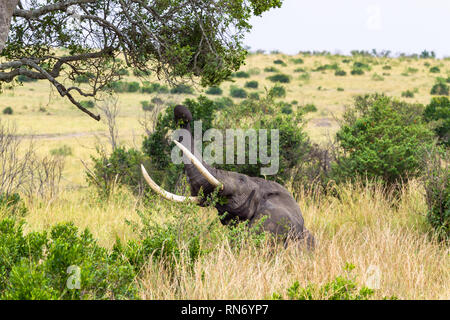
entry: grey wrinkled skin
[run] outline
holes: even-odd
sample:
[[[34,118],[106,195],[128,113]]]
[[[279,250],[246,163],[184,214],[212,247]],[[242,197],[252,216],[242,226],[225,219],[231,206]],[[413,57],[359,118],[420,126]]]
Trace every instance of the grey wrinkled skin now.
[[[266,217],[262,221],[262,228],[282,239],[286,246],[289,240],[304,240],[308,248],[313,249],[315,244],[315,239],[304,226],[304,221],[299,206],[287,189],[275,182],[234,172],[217,169],[210,166],[202,160],[202,164],[207,168],[210,173],[224,185],[223,190],[219,191],[219,196],[226,199],[224,204],[217,203],[215,206],[221,218],[221,222],[226,225],[233,221],[249,221],[249,226],[255,225],[261,218]],[[200,173],[193,164],[188,163],[184,165],[193,196],[197,196],[202,188],[204,196],[213,192],[214,188]],[[175,121],[190,132],[190,123],[193,119],[189,110],[184,105],[177,105],[174,110]],[[194,141],[191,134],[191,152],[194,153]],[[179,142],[183,143],[181,136]]]

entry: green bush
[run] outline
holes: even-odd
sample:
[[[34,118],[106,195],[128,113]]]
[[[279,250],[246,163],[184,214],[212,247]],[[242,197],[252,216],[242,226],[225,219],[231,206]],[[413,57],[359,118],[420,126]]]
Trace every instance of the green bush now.
[[[17,218],[24,217],[28,211],[23,200],[18,193],[14,193],[12,194],[0,193],[0,217],[4,218],[8,217],[11,218]]]
[[[129,71],[127,69],[123,68],[122,68],[118,70],[117,73],[118,75],[123,76],[129,76]]]
[[[169,91],[168,87],[164,85],[162,85],[158,83],[149,83],[148,81],[144,81],[141,90],[142,93],[150,93],[148,94],[155,93],[168,93]]]
[[[18,81],[23,82],[37,82],[37,79],[31,78],[27,76],[23,75],[19,75],[17,78]]]
[[[421,168],[421,160],[427,148],[432,144],[433,134],[424,123],[422,119],[423,106],[399,101],[383,95],[376,94],[356,97],[354,106],[347,109],[344,115],[344,122],[336,136],[343,152],[336,162],[332,167],[332,175],[337,182],[345,180],[353,180],[360,176],[366,176],[370,179],[379,179],[387,185],[391,186],[418,175]]]
[[[307,71],[303,68],[297,68],[292,72],[299,73],[304,73]]]
[[[231,98],[227,97],[223,97],[216,99],[214,102],[217,107],[218,110],[226,108],[231,107],[234,105],[234,101]]]
[[[361,62],[354,62],[353,67],[353,69],[363,69],[369,71],[371,70],[371,68],[368,64]]]
[[[341,69],[335,71],[335,76],[346,76],[346,71],[345,71]]]
[[[432,88],[430,92],[431,95],[443,95],[448,96],[449,94],[449,86],[440,78],[438,78]]]
[[[278,72],[280,71],[276,68],[272,66],[264,68],[264,72]]]
[[[139,269],[130,264],[127,259],[122,259],[123,254],[112,256],[106,249],[99,247],[89,231],[79,233],[77,229],[72,223],[60,224],[51,228],[50,232],[33,232],[23,235],[23,223],[19,223],[7,219],[0,221],[0,300],[25,300],[36,299],[40,300],[57,299],[138,299],[137,290],[134,280]],[[75,279],[79,279],[79,290],[77,286]],[[75,272],[71,273],[69,267],[74,268]]]
[[[94,101],[90,100],[82,100],[84,101],[80,101],[80,105],[85,108],[89,109],[90,108],[94,108],[95,105]]]
[[[279,65],[286,66],[286,63],[284,61],[280,59],[277,59],[273,61],[273,63]]]
[[[4,108],[2,112],[3,114],[7,115],[11,115],[13,114],[13,110],[12,108],[8,106],[9,107]]]
[[[258,81],[254,80],[250,81],[249,81],[245,83],[245,88],[250,88],[254,89],[258,88]]]
[[[283,104],[281,108],[281,112],[284,114],[292,114],[293,110],[292,111],[292,106],[290,104],[286,103],[284,104]]]
[[[133,93],[139,91],[140,86],[138,82],[130,82],[120,81],[117,81],[110,83],[108,87],[117,93],[122,93],[126,92]]]
[[[236,98],[247,98],[247,93],[245,89],[240,88],[232,86],[230,89],[230,96]]]
[[[332,64],[328,64],[322,65],[313,70],[313,71],[317,71],[334,70],[339,70],[339,65],[336,63]]]
[[[151,74],[151,72],[146,70],[147,71],[143,71],[138,69],[134,69],[133,71],[133,75],[137,77],[141,77],[150,76]]]
[[[375,81],[384,81],[384,77],[383,77],[380,75],[376,73],[375,72],[372,76],[372,80]]]
[[[162,99],[158,97],[153,97],[151,100],[151,102],[158,105],[162,105],[164,103]]]
[[[414,96],[414,91],[410,90],[405,90],[407,91],[403,91],[401,94],[402,97],[409,98],[413,98]]]
[[[375,291],[365,286],[359,286],[356,281],[356,277],[351,274],[355,266],[351,264],[347,263],[344,269],[345,275],[338,276],[333,280],[322,285],[309,284],[304,288],[300,287],[299,281],[295,281],[293,285],[287,290],[287,299],[292,300],[315,300],[324,298],[328,300],[367,300],[374,295]],[[284,296],[277,293],[273,293],[271,298],[274,300],[283,300]],[[388,299],[396,299],[396,297],[391,297]]]
[[[79,75],[74,78],[75,82],[80,83],[89,83],[90,80],[95,78],[94,74],[90,73],[87,73]]]
[[[359,68],[355,68],[351,70],[351,74],[354,75],[362,75],[364,74],[364,70]]]
[[[344,88],[339,87],[338,86],[337,91],[341,92],[344,91]]]
[[[304,63],[304,60],[301,58],[294,58],[290,60],[295,64],[300,64]]]
[[[152,103],[151,105],[149,101],[140,101],[143,111],[150,111],[154,110],[154,106]]]
[[[239,71],[235,73],[234,74],[233,76],[237,78],[249,78],[250,76],[251,75],[247,72],[243,71]]]
[[[274,97],[282,98],[286,96],[286,90],[284,86],[280,85],[275,85],[275,86],[271,88],[269,92]]]
[[[61,147],[50,150],[50,154],[56,156],[62,156],[64,157],[72,155],[72,148],[69,146],[65,145],[61,146]]]
[[[434,130],[437,135],[442,143],[446,146],[450,146],[450,100],[446,97],[433,97],[430,103],[426,107],[424,111],[424,118],[426,122],[432,122],[433,124]]]
[[[223,91],[220,87],[216,87],[212,86],[214,87],[209,87],[207,91],[204,93],[211,95],[222,95]]]
[[[273,82],[285,83],[289,83],[290,81],[290,77],[288,75],[282,74],[275,74],[275,75],[267,77],[267,79]]]
[[[426,198],[428,207],[427,216],[428,221],[435,231],[438,239],[442,241],[450,241],[450,168],[448,165],[450,160],[448,151],[431,150],[426,158],[426,168],[423,180],[426,194]]]
[[[317,107],[313,104],[306,104],[303,108],[304,112],[317,112]]]
[[[93,162],[93,170],[86,170],[86,177],[88,184],[96,187],[99,195],[108,197],[117,186],[122,184],[128,186],[134,191],[139,191],[143,189],[144,185],[140,167],[141,163],[148,163],[148,158],[141,152],[132,148],[127,150],[123,147],[117,147],[110,155],[106,155],[103,151],[98,150],[98,157],[92,156],[90,157]]]
[[[170,93],[173,94],[193,94],[194,92],[193,88],[191,86],[184,84],[179,84],[172,88],[171,87]]]
[[[381,68],[384,70],[390,70],[393,68],[389,65],[385,65]]]
[[[258,92],[252,92],[250,93],[249,93],[248,97],[249,99],[258,100],[260,97]]]
[[[440,73],[440,68],[437,66],[433,66],[435,67],[431,67],[429,70],[430,73]]]

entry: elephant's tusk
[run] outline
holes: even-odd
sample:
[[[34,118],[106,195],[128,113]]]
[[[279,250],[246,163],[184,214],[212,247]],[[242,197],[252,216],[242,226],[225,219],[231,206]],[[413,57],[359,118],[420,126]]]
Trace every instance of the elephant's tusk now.
[[[152,179],[147,172],[143,164],[141,164],[141,168],[144,178],[151,188],[154,191],[160,195],[165,199],[177,202],[183,202],[187,200],[192,202],[199,203],[199,197],[187,197],[173,194],[159,187]]]
[[[207,180],[210,184],[216,187],[220,186],[220,189],[223,189],[223,184],[216,179],[203,165],[200,160],[199,160],[183,145],[177,141],[173,140],[174,142],[183,152],[191,161],[194,165],[199,171]]]

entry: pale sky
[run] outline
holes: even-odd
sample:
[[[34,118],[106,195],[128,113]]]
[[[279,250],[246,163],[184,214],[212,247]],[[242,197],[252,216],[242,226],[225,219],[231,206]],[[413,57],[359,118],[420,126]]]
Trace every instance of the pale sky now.
[[[301,51],[325,50],[347,54],[352,50],[391,50],[393,54],[401,52],[408,53],[420,53],[425,49],[429,51],[435,51],[438,57],[450,56],[450,0],[338,0],[284,0],[282,7],[265,13],[260,17],[253,17],[250,22],[253,26],[252,31],[246,36],[244,44],[250,47],[251,51],[262,49],[268,51],[277,50],[289,54],[295,54]]]

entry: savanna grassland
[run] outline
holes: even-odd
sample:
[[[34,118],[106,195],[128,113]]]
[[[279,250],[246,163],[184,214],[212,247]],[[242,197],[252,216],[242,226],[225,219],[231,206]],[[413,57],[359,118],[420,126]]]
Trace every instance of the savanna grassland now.
[[[226,228],[218,223],[215,209],[192,207],[185,212],[196,216],[184,218],[177,212],[183,209],[155,197],[148,202],[125,188],[118,188],[109,199],[99,198],[93,187],[88,185],[83,160],[88,166],[98,144],[108,146],[108,127],[105,121],[96,122],[78,110],[66,99],[60,97],[45,80],[10,87],[4,86],[0,98],[0,111],[11,106],[13,114],[0,114],[2,123],[13,123],[26,144],[32,137],[38,153],[46,157],[62,147],[69,151],[63,154],[65,164],[59,193],[50,199],[27,199],[24,233],[47,230],[56,224],[70,221],[81,230],[88,228],[99,245],[111,251],[117,239],[124,243],[139,239],[139,229],[146,221],[141,217],[147,215],[160,224],[171,223],[180,230],[190,223],[203,223],[214,227],[201,229],[202,237],[199,246],[205,253],[190,262],[182,255],[174,256],[170,268],[165,259],[155,260],[150,257],[142,264],[134,279],[138,297],[145,299],[248,299],[293,298],[287,292],[297,282],[303,288],[309,285],[322,286],[344,275],[354,280],[358,288],[366,285],[375,289],[370,298],[395,297],[399,299],[450,299],[450,259],[448,245],[437,241],[426,219],[427,207],[423,188],[417,180],[410,180],[394,196],[379,184],[352,183],[337,186],[340,197],[311,190],[294,190],[306,224],[319,242],[314,252],[289,248],[274,247],[267,242],[243,241],[237,251]],[[140,148],[145,131],[141,124],[146,115],[141,102],[157,97],[163,101],[162,106],[182,102],[187,98],[195,98],[201,94],[213,99],[223,96],[229,97],[231,87],[245,88],[247,94],[257,92],[261,97],[276,84],[286,88],[285,101],[289,102],[293,110],[314,104],[314,109],[306,114],[306,131],[313,142],[323,145],[329,142],[337,131],[346,105],[351,105],[356,94],[381,93],[407,101],[428,104],[432,96],[430,92],[438,77],[450,78],[450,59],[386,58],[368,56],[256,54],[250,54],[240,75],[221,85],[222,94],[213,96],[206,93],[206,89],[194,85],[194,94],[151,93],[134,92],[116,93],[119,109],[117,124],[120,145]],[[137,78],[130,69],[128,75],[122,79],[129,82],[158,81],[151,75],[145,79]],[[310,289],[312,299],[330,299],[329,291]],[[288,82],[274,83],[267,78],[276,74],[287,75]],[[360,63],[363,74],[354,75],[355,63]],[[248,88],[248,81],[258,81],[257,88]],[[184,237],[179,248],[190,245]],[[346,72],[337,76],[337,70]],[[236,103],[243,99],[232,98]]]

